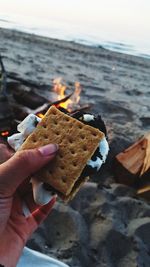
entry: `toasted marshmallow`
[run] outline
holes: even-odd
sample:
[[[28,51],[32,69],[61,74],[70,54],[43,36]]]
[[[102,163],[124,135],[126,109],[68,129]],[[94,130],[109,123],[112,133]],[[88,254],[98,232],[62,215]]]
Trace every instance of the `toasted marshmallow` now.
[[[22,206],[23,213],[26,218],[27,218],[32,215],[26,203],[23,201]]]
[[[98,171],[103,163],[105,163],[109,150],[108,142],[107,141],[105,137],[104,137],[99,144],[99,152],[102,158],[101,158],[97,156],[96,160],[92,160],[92,159],[87,162],[87,165],[93,168],[96,168],[97,170]]]
[[[23,143],[25,139],[24,134],[22,133],[17,133],[7,138],[7,140],[10,146],[16,151],[18,150]]]
[[[51,192],[45,189],[44,190],[43,184],[44,183],[40,182],[35,178],[31,178],[31,180],[33,191],[33,197],[36,204],[40,205],[44,205],[48,203],[49,203],[53,196],[52,196]]]
[[[103,161],[98,157],[97,156],[95,161],[93,160],[89,160],[87,163],[87,165],[93,168],[96,168],[97,170],[98,171],[103,163]]]
[[[21,134],[22,132],[25,138],[29,136],[33,131],[36,127],[37,125],[41,120],[42,119],[33,114],[28,115],[17,127],[17,129]]]
[[[42,120],[35,115],[33,114],[29,114],[19,125],[18,123],[17,129],[20,133],[15,134],[11,136],[7,139],[10,146],[16,151],[18,150],[23,143],[26,138],[31,134],[36,127],[36,125]]]
[[[88,122],[92,121],[93,119],[94,121],[94,115],[88,114],[84,114],[83,117],[83,121]]]
[[[99,151],[102,156],[103,160],[102,158],[104,164],[104,161],[105,163],[109,150],[109,146],[107,141],[105,137],[104,137],[99,144]]]
[[[101,156],[100,157],[98,156],[97,155],[96,160],[92,160],[92,159],[87,162],[87,165],[91,167],[92,168],[96,168],[97,172],[98,171],[103,163],[105,163],[109,150],[109,146],[107,141],[105,137],[100,141],[99,146],[99,153],[97,153]],[[88,114],[84,114],[83,117],[83,121],[87,122],[87,123],[91,121],[94,121],[94,115]]]
[[[18,126],[17,129],[20,133],[15,134],[11,136],[7,139],[10,146],[16,151],[18,150],[23,143],[26,138],[33,132],[36,127],[36,125],[42,120],[33,114],[29,114]],[[44,189],[43,184],[37,180],[33,178],[32,177],[31,181],[33,189],[33,195],[35,203],[40,205],[44,205],[48,203],[51,200],[52,196],[50,192]],[[26,217],[26,212],[25,215]]]

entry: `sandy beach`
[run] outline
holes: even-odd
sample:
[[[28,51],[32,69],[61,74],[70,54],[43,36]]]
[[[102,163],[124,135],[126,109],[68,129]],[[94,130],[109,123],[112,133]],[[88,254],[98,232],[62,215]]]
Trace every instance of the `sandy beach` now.
[[[114,175],[111,169],[114,157],[118,153],[126,148],[146,132],[150,131],[150,59],[142,58],[110,51],[100,47],[96,48],[75,43],[42,37],[0,28],[0,52],[3,57],[6,71],[30,82],[46,85],[46,90],[40,89],[38,93],[49,98],[51,97],[50,90],[53,80],[58,77],[62,77],[68,86],[68,92],[71,92],[74,82],[79,81],[83,89],[81,95],[81,103],[92,103],[92,112],[99,113],[106,122],[110,147],[110,152],[107,162],[102,168],[98,175],[92,179],[83,187],[72,202],[67,206],[60,202],[57,203],[51,214],[44,223],[28,242],[28,246],[60,259],[73,267],[138,267],[150,267],[150,206],[148,202],[144,200],[136,198],[134,189],[120,184],[116,184]]]

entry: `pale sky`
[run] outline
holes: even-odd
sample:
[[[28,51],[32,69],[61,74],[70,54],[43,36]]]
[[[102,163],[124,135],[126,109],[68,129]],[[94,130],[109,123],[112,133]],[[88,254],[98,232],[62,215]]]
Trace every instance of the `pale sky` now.
[[[145,25],[146,23],[150,24],[150,0],[24,0],[0,0],[0,14],[6,13],[10,14],[11,13],[20,15],[31,16],[42,18],[48,17],[51,18],[71,20],[82,21],[101,21],[116,23],[118,22],[129,25],[131,23]]]
[[[112,34],[116,39],[119,33],[122,35],[122,38],[131,40],[138,39],[141,43],[143,39],[147,44],[148,47],[150,43],[149,37],[150,35],[150,0],[24,0],[0,0],[0,16],[5,14],[13,16],[27,16],[34,21],[38,21],[49,24],[54,20],[61,23],[61,21],[66,22],[70,25],[79,25],[81,29],[89,29],[90,32],[98,31],[102,38],[111,39]]]

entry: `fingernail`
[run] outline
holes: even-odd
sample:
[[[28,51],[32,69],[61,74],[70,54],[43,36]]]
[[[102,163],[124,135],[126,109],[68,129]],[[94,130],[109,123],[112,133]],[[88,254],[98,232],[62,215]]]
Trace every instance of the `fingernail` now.
[[[49,156],[57,152],[58,150],[58,145],[56,144],[50,144],[46,145],[42,147],[38,148],[38,149],[42,155],[43,156]]]

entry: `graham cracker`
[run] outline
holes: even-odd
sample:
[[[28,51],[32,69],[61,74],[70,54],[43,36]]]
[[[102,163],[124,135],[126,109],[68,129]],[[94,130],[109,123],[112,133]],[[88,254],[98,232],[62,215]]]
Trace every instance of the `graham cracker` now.
[[[72,190],[69,195],[66,195],[68,196],[62,194],[58,194],[63,201],[67,203],[68,202],[72,200],[79,190],[82,185],[89,180],[89,175],[88,177],[84,177],[83,179],[83,177],[78,179],[74,185],[72,189]]]
[[[51,162],[45,167],[41,169],[38,173],[38,177],[40,177],[40,180],[51,185],[55,189],[67,198],[70,194],[74,195],[84,180],[77,182],[87,162],[92,156],[97,148],[100,141],[104,136],[104,133],[95,128],[85,124],[67,115],[60,111],[53,105],[47,112],[41,122],[37,126],[33,133],[28,137],[21,147],[21,150],[28,149],[37,148],[46,145],[50,143],[54,143],[59,145],[59,150],[57,155],[52,164]]]

